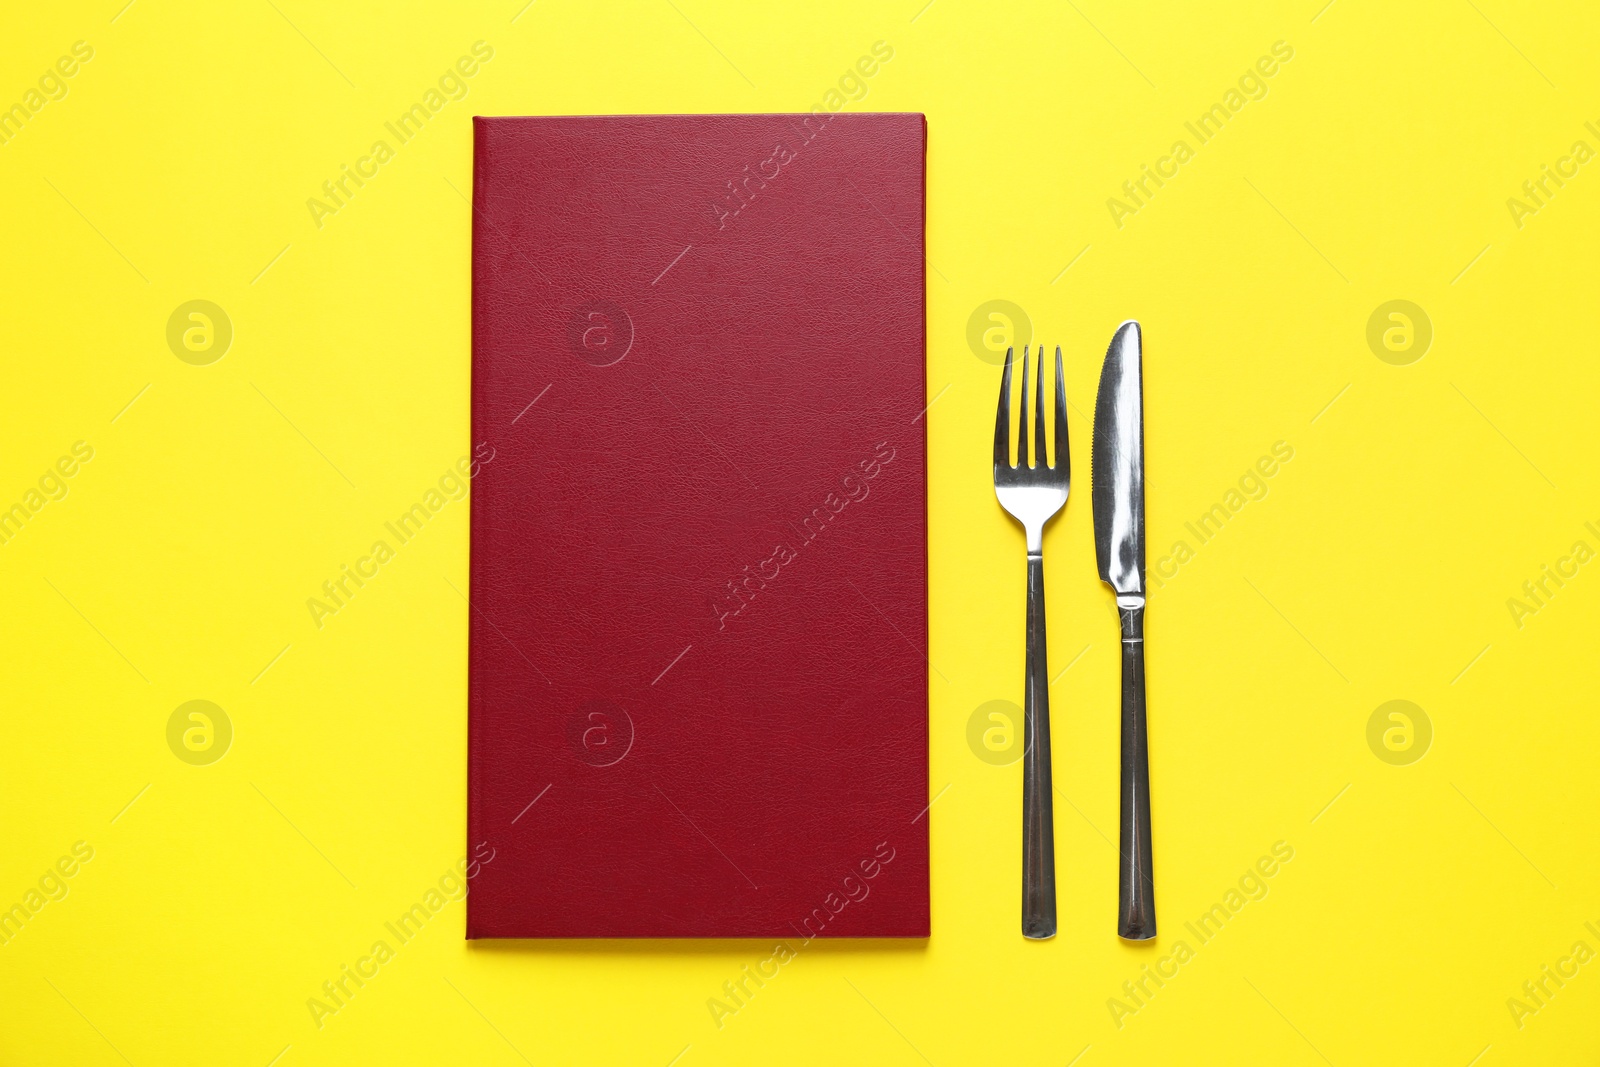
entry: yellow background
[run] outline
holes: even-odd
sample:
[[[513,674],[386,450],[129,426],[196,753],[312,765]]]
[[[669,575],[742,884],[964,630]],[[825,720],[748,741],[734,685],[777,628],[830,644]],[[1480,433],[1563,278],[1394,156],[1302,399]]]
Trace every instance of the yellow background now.
[[[0,552],[3,737],[0,756],[0,906],[10,906],[79,840],[95,854],[0,952],[0,1061],[9,1064],[637,1063],[1558,1064],[1594,1061],[1600,965],[1592,961],[1519,1027],[1506,1003],[1600,924],[1595,644],[1600,567],[1589,563],[1519,628],[1505,602],[1599,526],[1594,292],[1600,163],[1590,163],[1519,229],[1505,203],[1600,121],[1595,15],[1583,5],[1471,0],[1214,5],[825,3],[770,10],[708,0],[365,5],[106,3],[12,7],[0,45],[0,105],[20,99],[80,39],[95,54],[0,152],[4,224],[0,506],[9,507],[79,439],[95,454]],[[304,604],[468,450],[470,115],[808,110],[879,39],[895,51],[849,108],[928,114],[933,936],[926,944],[814,944],[719,1029],[705,1002],[771,949],[760,943],[466,945],[454,902],[320,1030],[305,1005],[464,853],[466,507],[454,502],[319,631]],[[965,341],[973,310],[996,298],[1025,307],[1039,337],[1066,347],[1077,491],[1047,537],[1061,936],[1028,944],[1018,934],[1020,765],[987,765],[967,747],[967,719],[985,701],[1022,699],[1023,543],[993,499],[987,462],[997,374]],[[1159,941],[1122,945],[1114,935],[1118,673],[1115,623],[1092,565],[1087,420],[1104,345],[1123,317],[1145,322],[1152,564],[1278,440],[1295,455],[1150,601],[1148,636]],[[305,205],[479,39],[495,49],[468,88],[319,229]],[[1108,1005],[1280,840],[1295,856],[1150,1000],[1118,1025]],[[220,362],[193,367],[167,347],[167,317],[192,298],[225,308],[235,339]],[[1366,743],[1369,716],[1392,699],[1414,701],[1433,724],[1432,748],[1410,766],[1385,764]],[[1425,308],[1435,337],[1419,362],[1391,366],[1367,347],[1368,316],[1394,298]],[[193,698],[224,708],[235,734],[221,761],[193,767],[167,747],[168,716]],[[1184,130],[1280,40],[1295,54],[1205,146]],[[1119,229],[1105,202],[1183,137],[1196,155]]]

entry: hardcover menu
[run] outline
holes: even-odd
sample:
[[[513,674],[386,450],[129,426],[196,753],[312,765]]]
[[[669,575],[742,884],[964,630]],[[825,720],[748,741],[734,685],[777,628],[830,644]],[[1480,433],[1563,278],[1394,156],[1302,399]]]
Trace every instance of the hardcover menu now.
[[[481,466],[472,490],[468,848],[493,847],[468,895],[468,938],[928,936],[927,621],[924,275],[924,118],[920,115],[823,114],[476,119],[473,209],[473,445],[494,460]]]

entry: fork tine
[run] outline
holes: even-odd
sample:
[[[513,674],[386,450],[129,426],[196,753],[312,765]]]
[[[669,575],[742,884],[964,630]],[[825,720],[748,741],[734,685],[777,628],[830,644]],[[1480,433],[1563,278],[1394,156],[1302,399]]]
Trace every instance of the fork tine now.
[[[1025,344],[1019,393],[1018,416],[1018,435],[1017,468],[1029,468],[1028,429],[1028,394],[1029,346]]]
[[[1047,460],[1044,394],[1045,370],[1044,348],[1042,344],[1036,362],[1034,430],[1035,428],[1035,466],[1039,468],[1048,468]]]
[[[1009,453],[1009,409],[1012,372],[1012,348],[1008,347],[1006,354],[1000,388],[998,409],[995,429],[994,452],[994,464],[997,471],[1001,468],[1010,466]]]
[[[1055,431],[1055,468],[1063,468],[1070,473],[1070,460],[1067,415],[1064,381],[1062,370],[1062,353],[1059,344],[1056,348]]]

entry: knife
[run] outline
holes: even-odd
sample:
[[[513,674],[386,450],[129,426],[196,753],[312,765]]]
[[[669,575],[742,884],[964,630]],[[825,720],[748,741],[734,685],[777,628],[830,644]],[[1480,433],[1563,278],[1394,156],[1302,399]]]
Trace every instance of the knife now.
[[[1093,428],[1091,479],[1096,550],[1100,576],[1115,593],[1121,628],[1121,793],[1118,936],[1131,940],[1146,940],[1156,936],[1153,884],[1143,628],[1145,603],[1144,468],[1142,385],[1142,336],[1139,322],[1129,319],[1118,328],[1107,351],[1098,389]]]

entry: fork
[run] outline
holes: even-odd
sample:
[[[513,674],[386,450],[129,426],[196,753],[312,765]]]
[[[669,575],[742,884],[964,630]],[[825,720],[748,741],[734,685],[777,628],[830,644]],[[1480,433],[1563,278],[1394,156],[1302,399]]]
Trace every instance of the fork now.
[[[1046,626],[1042,557],[1042,528],[1064,507],[1070,491],[1070,462],[1061,348],[1055,351],[1054,465],[1047,464],[1044,394],[1044,348],[1039,345],[1034,396],[1034,456],[1030,466],[1028,442],[1028,345],[1024,346],[1018,419],[1017,465],[1010,463],[1010,396],[1013,350],[1008,347],[1001,382],[994,441],[994,485],[999,504],[1025,529],[1027,558],[1026,655],[1024,721],[1023,850],[1022,933],[1027,939],[1051,938],[1057,932]]]

